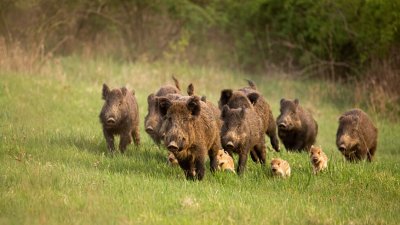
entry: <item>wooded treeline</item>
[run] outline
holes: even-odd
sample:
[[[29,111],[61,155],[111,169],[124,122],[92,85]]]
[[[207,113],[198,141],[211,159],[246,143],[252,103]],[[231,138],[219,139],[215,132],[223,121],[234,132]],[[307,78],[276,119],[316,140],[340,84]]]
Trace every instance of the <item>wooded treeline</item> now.
[[[244,1],[238,0],[74,0],[1,0],[0,5],[0,35],[7,49],[17,45],[21,50],[32,52],[38,60],[55,55],[83,54],[95,56],[105,55],[124,60],[133,61],[143,60],[147,61],[168,60],[202,64],[221,65],[253,72],[277,70],[303,75],[336,79],[345,79],[362,75],[373,65],[385,63],[387,67],[396,67],[399,61],[400,37],[400,0],[261,0]]]

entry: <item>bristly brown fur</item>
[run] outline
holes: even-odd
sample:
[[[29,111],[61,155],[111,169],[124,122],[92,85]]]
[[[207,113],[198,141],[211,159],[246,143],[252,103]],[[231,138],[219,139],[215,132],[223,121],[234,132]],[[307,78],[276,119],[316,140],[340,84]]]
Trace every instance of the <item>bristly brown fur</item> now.
[[[281,99],[280,104],[280,114],[277,119],[278,131],[278,135],[283,143],[286,149],[290,151],[303,151],[301,150],[309,151],[310,147],[315,143],[318,132],[318,127],[317,123],[312,116],[311,113],[301,107],[299,103],[298,99],[292,100]]]
[[[155,94],[150,94],[147,99],[148,105],[148,112],[145,118],[144,124],[145,130],[156,144],[159,145],[162,139],[162,135],[159,131],[161,127],[161,118],[160,114],[158,110],[158,102],[157,98],[160,97],[170,96],[172,98],[177,98],[177,96],[181,96],[178,80],[174,76],[173,79],[175,83],[175,87],[170,85],[166,85],[161,87]]]
[[[221,116],[223,123],[221,130],[221,142],[225,150],[231,153],[234,152],[239,155],[239,160],[237,170],[237,172],[240,176],[244,171],[246,166],[248,154],[251,153],[252,160],[265,165],[266,155],[264,132],[262,128],[262,121],[255,111],[253,107],[247,108],[243,107],[238,109],[230,109],[228,105],[224,105]]]
[[[205,173],[205,168],[204,164],[207,153],[210,158],[210,165],[211,171],[215,171],[218,165],[216,159],[217,152],[221,148],[219,132],[219,122],[212,108],[206,103],[201,101],[199,96],[190,96],[185,99],[171,100],[167,98],[159,98],[159,110],[164,118],[161,131],[164,135],[164,142],[169,151],[173,153],[178,161],[179,165],[183,169],[187,179],[195,179],[202,180]]]
[[[99,116],[102,124],[104,137],[105,137],[109,151],[113,153],[115,149],[114,142],[114,135],[120,135],[120,141],[119,148],[122,153],[126,150],[126,146],[131,143],[133,138],[136,145],[140,145],[139,120],[139,111],[137,102],[133,92],[128,91],[125,87],[117,89],[110,90],[106,84],[103,84],[102,97],[105,101],[105,102]]]
[[[353,162],[362,160],[366,158],[371,162],[375,154],[377,147],[378,130],[366,113],[359,109],[353,109],[348,111],[341,115],[339,119],[339,126],[337,131],[337,135],[336,142],[338,148],[348,161],[352,161]]]
[[[221,96],[219,102],[219,107],[222,111],[223,106],[226,105],[233,109],[237,109],[242,107],[249,108],[253,107],[257,115],[261,119],[262,123],[262,129],[264,133],[268,135],[272,146],[275,151],[279,151],[279,141],[277,136],[277,132],[275,120],[272,113],[271,108],[263,96],[256,90],[256,86],[254,82],[248,81],[250,87],[245,87],[240,89],[236,91],[230,89],[226,89],[221,92]]]

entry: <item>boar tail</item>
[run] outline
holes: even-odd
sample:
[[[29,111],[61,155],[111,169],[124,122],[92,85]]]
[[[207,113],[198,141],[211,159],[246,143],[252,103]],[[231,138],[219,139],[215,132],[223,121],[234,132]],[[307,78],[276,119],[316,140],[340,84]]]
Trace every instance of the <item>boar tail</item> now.
[[[179,81],[177,79],[173,74],[172,78],[174,81],[175,85],[178,90],[181,90],[180,87]]]

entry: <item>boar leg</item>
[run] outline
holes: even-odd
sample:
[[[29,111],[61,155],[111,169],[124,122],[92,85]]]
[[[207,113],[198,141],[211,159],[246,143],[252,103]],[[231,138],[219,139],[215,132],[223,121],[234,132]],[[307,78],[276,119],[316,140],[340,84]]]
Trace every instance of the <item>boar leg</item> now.
[[[140,145],[140,135],[139,128],[138,126],[132,131],[132,135],[135,145]]]
[[[239,155],[239,160],[237,170],[238,175],[244,174],[242,173],[244,172],[246,165],[247,161],[248,153],[247,151],[242,151]]]
[[[374,154],[376,150],[376,146],[373,147],[367,151],[367,160],[370,162],[372,162],[374,155]]]
[[[272,120],[272,122],[270,122],[269,126],[266,132],[267,136],[270,138],[270,142],[273,148],[276,152],[279,152],[280,150],[278,136],[277,138],[276,126],[275,121]]]
[[[212,147],[208,152],[208,153],[210,160],[210,168],[211,172],[215,172],[218,168],[218,164],[217,159],[218,150],[222,149],[221,148],[221,147],[217,145],[219,144],[214,144],[214,146],[212,146]]]
[[[265,145],[266,144],[262,143],[258,145],[257,144],[254,148],[255,153],[256,152],[261,164],[265,164],[266,158],[266,150]]]
[[[251,157],[253,161],[253,162],[258,163],[259,161],[259,159],[255,150],[251,150],[250,153]]]
[[[204,176],[205,172],[204,159],[204,157],[197,157],[195,161],[196,175],[198,179],[198,180],[202,180]]]
[[[189,180],[194,180],[195,175],[195,171],[193,167],[194,167],[193,162],[193,161],[189,155],[188,158],[182,160],[178,160],[178,162],[180,166],[183,170],[185,174],[186,179]]]
[[[114,135],[107,131],[108,130],[103,129],[103,133],[106,140],[108,149],[109,149],[110,153],[113,153],[115,151],[114,140]]]
[[[130,133],[126,134],[122,134],[120,138],[120,141],[119,148],[122,154],[123,153],[124,153],[128,144],[130,144],[132,141],[132,137]]]

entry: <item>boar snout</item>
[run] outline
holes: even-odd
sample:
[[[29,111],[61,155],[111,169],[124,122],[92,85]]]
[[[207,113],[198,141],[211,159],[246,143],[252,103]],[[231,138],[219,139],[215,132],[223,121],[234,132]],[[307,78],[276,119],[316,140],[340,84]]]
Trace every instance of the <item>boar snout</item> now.
[[[272,171],[275,172],[278,170],[276,168],[272,168]]]
[[[177,143],[175,141],[171,141],[168,145],[167,147],[169,151],[174,152],[178,151],[179,148],[178,147]]]
[[[154,129],[152,126],[147,126],[145,131],[148,133],[153,133]]]
[[[230,141],[226,144],[226,148],[231,149],[235,148],[234,147],[234,145],[232,141]]]
[[[282,122],[283,123],[281,123],[277,126],[282,129],[286,129],[287,127],[287,125],[286,124]]]
[[[339,146],[339,151],[341,152],[345,152],[346,150],[346,146],[343,144]]]
[[[111,117],[107,118],[107,122],[106,120],[107,125],[114,125],[116,122],[115,118]]]

